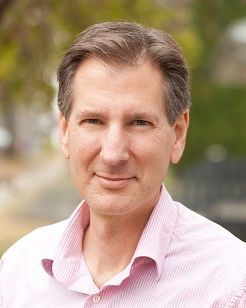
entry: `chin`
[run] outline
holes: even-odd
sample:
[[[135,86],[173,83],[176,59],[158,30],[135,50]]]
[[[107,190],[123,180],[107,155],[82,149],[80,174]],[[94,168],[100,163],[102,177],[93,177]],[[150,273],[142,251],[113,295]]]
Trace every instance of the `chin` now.
[[[89,204],[90,209],[97,213],[102,215],[113,216],[120,216],[130,214],[136,207],[136,201],[132,200],[130,197],[124,196],[113,196],[115,197],[104,195],[105,196],[100,195],[96,196],[93,197],[96,197],[89,200],[87,200],[88,206]]]

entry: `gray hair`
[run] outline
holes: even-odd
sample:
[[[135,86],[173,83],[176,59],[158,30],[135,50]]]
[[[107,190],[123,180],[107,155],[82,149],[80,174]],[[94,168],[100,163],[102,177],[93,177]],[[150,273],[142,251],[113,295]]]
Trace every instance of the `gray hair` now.
[[[59,87],[58,92],[58,106],[64,116],[68,121],[72,108],[72,85],[75,74],[82,61],[89,57],[96,57],[113,66],[126,65],[136,65],[142,60],[150,61],[158,66],[165,80],[164,91],[164,98],[166,114],[170,125],[172,125],[175,121],[184,111],[190,107],[189,71],[180,47],[170,35],[162,31],[150,28],[146,28],[139,24],[126,22],[106,22],[93,25],[80,33],[71,47],[66,53],[59,67],[57,75],[58,83]]]

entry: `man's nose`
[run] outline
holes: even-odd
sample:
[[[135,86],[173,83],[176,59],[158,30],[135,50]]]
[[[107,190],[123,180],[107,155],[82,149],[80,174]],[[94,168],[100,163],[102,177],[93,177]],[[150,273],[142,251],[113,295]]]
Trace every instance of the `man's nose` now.
[[[128,161],[129,157],[128,144],[128,142],[126,134],[122,128],[115,127],[111,127],[109,128],[108,128],[103,137],[101,148],[100,156],[103,161],[106,165],[117,166],[115,165],[120,165]]]

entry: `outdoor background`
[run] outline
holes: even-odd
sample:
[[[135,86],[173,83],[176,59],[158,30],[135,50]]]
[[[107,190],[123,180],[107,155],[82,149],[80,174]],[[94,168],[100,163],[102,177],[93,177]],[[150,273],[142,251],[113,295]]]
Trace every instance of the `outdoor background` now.
[[[0,0],[0,255],[17,239],[36,227],[66,218],[77,205],[79,198],[71,183],[67,166],[59,150],[57,128],[56,85],[56,70],[64,52],[73,41],[77,33],[87,26],[97,22],[116,20],[136,21],[145,25],[162,29],[172,34],[183,48],[192,74],[192,98],[191,121],[185,154],[181,163],[170,170],[167,185],[177,200],[184,202],[187,206],[220,223],[246,241],[246,48],[246,1],[242,0],[62,0]]]

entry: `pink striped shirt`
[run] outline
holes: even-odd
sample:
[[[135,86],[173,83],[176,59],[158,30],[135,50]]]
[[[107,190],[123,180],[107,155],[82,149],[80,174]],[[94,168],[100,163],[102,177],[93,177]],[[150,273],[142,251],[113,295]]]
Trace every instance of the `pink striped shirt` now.
[[[188,209],[181,204],[173,201],[164,187],[159,201],[153,211],[143,232],[133,257],[128,266],[109,281],[99,290],[94,283],[83,259],[81,244],[83,236],[83,231],[89,222],[89,212],[86,203],[82,202],[68,220],[49,226],[37,229],[20,240],[5,253],[1,261],[0,276],[0,307],[8,308],[41,307],[118,307],[128,307],[209,308],[246,308],[246,245],[223,228]]]

